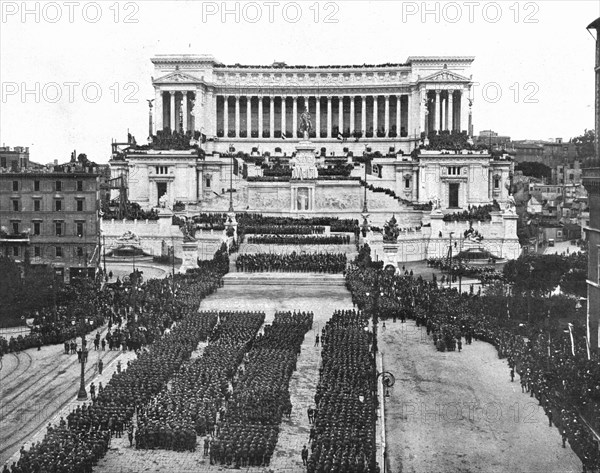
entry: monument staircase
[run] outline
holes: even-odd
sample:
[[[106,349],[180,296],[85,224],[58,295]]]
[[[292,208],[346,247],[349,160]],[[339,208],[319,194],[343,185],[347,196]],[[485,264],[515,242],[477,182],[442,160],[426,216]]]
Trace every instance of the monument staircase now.
[[[223,280],[226,286],[246,286],[250,285],[271,286],[289,285],[298,286],[312,286],[316,287],[331,286],[337,286],[344,287],[345,281],[343,274],[337,274],[301,272],[236,272],[233,264],[233,271],[224,276]]]
[[[422,224],[423,212],[419,210],[415,210],[412,205],[405,200],[392,193],[392,191],[387,192],[384,190],[375,190],[367,185],[367,206],[370,213],[377,212],[385,212],[387,220],[393,213],[398,220],[399,226],[403,228],[412,228],[421,227]],[[384,222],[378,222],[373,214],[373,224],[380,227]],[[364,183],[362,180],[361,184],[364,188]]]

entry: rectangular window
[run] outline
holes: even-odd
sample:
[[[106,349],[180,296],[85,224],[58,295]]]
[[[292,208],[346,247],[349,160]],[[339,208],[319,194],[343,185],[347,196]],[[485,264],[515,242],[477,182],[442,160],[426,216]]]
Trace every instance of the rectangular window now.
[[[55,189],[57,192],[61,192],[62,190],[62,181],[58,181],[58,179],[55,183]]]
[[[84,223],[82,222],[76,222],[76,232],[78,236],[83,236],[84,234]]]
[[[41,209],[41,200],[37,199],[36,198],[33,202],[34,206],[34,211],[39,212]]]
[[[34,249],[34,257],[41,257],[41,248],[39,246],[35,246]]]
[[[19,247],[17,246],[13,246],[13,256],[18,257],[19,255]]]
[[[58,236],[62,236],[63,234],[63,223],[61,222],[55,222],[55,235]]]
[[[55,253],[56,257],[62,257],[63,255],[62,247],[58,246],[56,246],[55,249]]]
[[[76,208],[78,212],[82,212],[84,209],[84,201],[80,199],[76,200]]]
[[[33,234],[36,235],[41,235],[41,222],[33,222]]]
[[[19,200],[13,200],[12,203],[12,210],[16,212],[18,212],[20,207],[19,204]]]
[[[19,226],[20,226],[19,222],[12,222],[12,228],[13,234],[18,234],[20,233],[20,229]]]
[[[62,211],[62,200],[55,200],[55,211]]]
[[[35,180],[34,183],[34,191],[40,191],[40,182],[39,180]]]
[[[76,256],[78,257],[82,257],[83,255],[83,248],[81,247],[77,247],[76,250]]]
[[[494,178],[494,188],[497,189],[500,187],[500,179],[496,178],[495,180]]]
[[[405,181],[405,188],[408,188],[406,189],[410,188],[410,179],[406,178]]]
[[[206,187],[209,188],[211,187],[211,178],[207,177],[206,180]]]
[[[13,181],[12,182],[12,188],[13,192],[18,192],[19,190],[19,181],[15,181],[17,180]]]
[[[83,181],[79,180],[78,179],[76,186],[76,190],[79,191],[83,191]]]

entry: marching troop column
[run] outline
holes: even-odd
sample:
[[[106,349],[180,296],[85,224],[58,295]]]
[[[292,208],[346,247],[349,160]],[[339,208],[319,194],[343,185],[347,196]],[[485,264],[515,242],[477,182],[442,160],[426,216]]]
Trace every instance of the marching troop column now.
[[[273,138],[274,136],[275,128],[274,107],[275,103],[274,102],[274,96],[270,96],[269,98],[270,104],[270,110],[269,114],[270,122],[269,137]]]
[[[386,137],[390,136],[389,135],[389,128],[390,124],[389,115],[389,102],[390,96],[388,95],[384,95],[385,101],[385,115],[384,120],[385,128],[384,132]]]
[[[355,129],[355,96],[351,96],[350,99],[350,134],[353,134]]]
[[[263,96],[259,94],[258,99],[258,137],[261,138],[263,137]]]
[[[171,131],[176,130],[175,108],[175,91],[170,91],[170,125]]]
[[[367,136],[366,135],[366,126],[367,128],[366,122],[367,124],[366,118],[367,120],[366,111],[366,95],[362,95],[364,96],[361,96],[362,100],[361,111],[361,132],[363,133],[363,137]]]
[[[332,96],[328,95],[327,98],[327,138],[331,138],[332,120]]]
[[[224,95],[226,96],[223,96],[223,104],[224,130],[224,137],[228,137],[228,125],[229,127],[228,118],[228,96]]]
[[[292,135],[295,139],[297,135],[297,128],[298,128],[297,124],[298,106],[297,101],[298,97],[294,95],[293,100],[293,111],[292,115],[293,121],[293,126]]]
[[[240,132],[240,96],[236,94],[235,99],[235,136],[239,138]]]
[[[316,138],[320,138],[321,122],[321,114],[320,105],[321,98],[320,96],[316,96],[316,124],[315,128],[316,134]]]

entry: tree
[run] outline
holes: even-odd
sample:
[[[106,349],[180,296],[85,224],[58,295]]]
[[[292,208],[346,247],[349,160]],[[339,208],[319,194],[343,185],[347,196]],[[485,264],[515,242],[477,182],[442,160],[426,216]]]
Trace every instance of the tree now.
[[[515,167],[515,171],[522,171],[524,176],[534,177],[539,179],[544,178],[550,179],[552,175],[552,171],[550,167],[542,163],[536,162],[524,162],[518,163]]]
[[[576,145],[577,152],[577,156],[581,159],[589,158],[595,156],[595,131],[585,129],[583,135],[571,139],[571,142]]]

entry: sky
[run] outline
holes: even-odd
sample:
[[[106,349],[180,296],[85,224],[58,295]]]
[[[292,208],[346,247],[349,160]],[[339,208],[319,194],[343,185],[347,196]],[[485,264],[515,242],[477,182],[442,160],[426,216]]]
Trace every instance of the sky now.
[[[147,134],[147,99],[153,98],[151,56],[167,53],[211,54],[224,63],[271,65],[275,61],[305,65],[403,63],[410,56],[475,56],[472,71],[474,83],[473,121],[475,134],[488,129],[519,139],[571,138],[594,126],[594,77],[595,39],[585,27],[600,16],[600,1],[462,1],[452,2],[390,1],[261,1],[253,2],[151,1],[84,1],[28,2],[3,0],[0,4],[0,145],[30,147],[30,159],[35,162],[68,161],[72,149],[99,163],[109,162],[112,140],[125,141],[128,130],[143,143]]]

